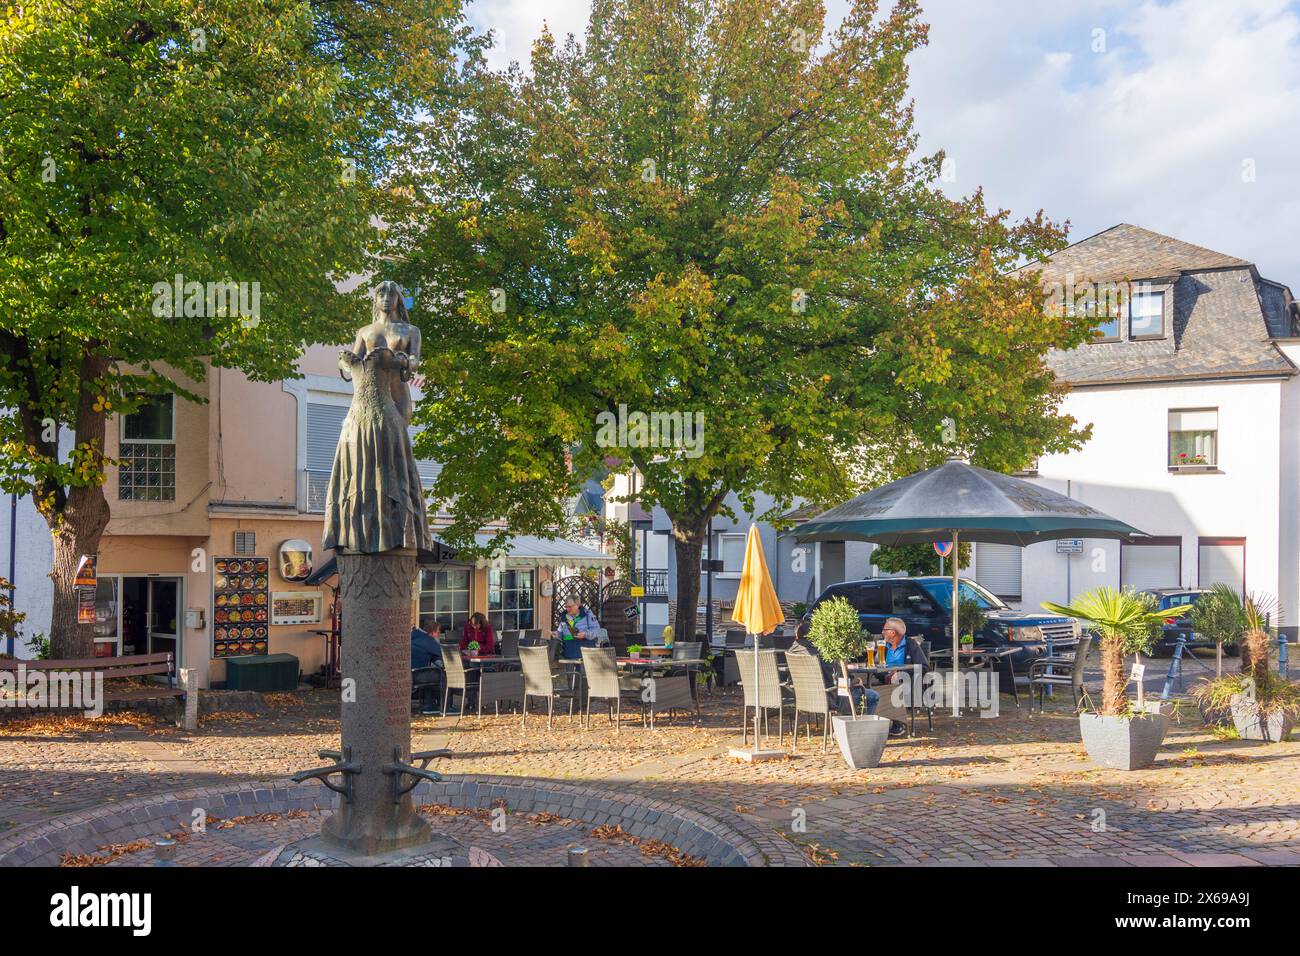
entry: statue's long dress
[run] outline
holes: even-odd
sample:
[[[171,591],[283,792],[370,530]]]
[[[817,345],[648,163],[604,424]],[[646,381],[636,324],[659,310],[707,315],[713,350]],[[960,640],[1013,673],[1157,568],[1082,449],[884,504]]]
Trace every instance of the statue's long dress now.
[[[344,420],[328,488],[323,547],[362,553],[377,553],[395,549],[428,549],[431,545],[422,486],[404,420],[392,398],[393,383],[401,377],[399,361],[391,351],[381,349],[370,352],[363,360],[349,360],[354,389],[350,410]]]

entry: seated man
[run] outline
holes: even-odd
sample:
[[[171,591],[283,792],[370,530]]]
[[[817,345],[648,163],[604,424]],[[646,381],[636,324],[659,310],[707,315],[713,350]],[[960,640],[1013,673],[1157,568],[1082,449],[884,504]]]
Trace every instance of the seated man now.
[[[441,626],[431,615],[420,618],[420,627],[411,628],[411,660],[413,689],[421,690],[421,714],[426,715],[437,714],[442,680],[442,664],[439,640]]]
[[[581,647],[598,647],[598,633],[601,629],[599,621],[590,610],[571,597],[566,600],[559,627],[551,635],[561,640],[562,656],[568,659],[581,659]]]
[[[928,670],[928,659],[919,642],[914,639],[906,638],[906,623],[900,618],[892,617],[887,619],[882,629],[882,636],[885,642],[885,664],[889,667],[905,667],[919,669],[920,673]],[[896,685],[911,681],[913,675],[905,671],[875,671],[877,676]],[[891,726],[891,736],[899,736],[906,732],[906,727],[898,720],[894,720]],[[903,699],[911,699],[905,695]]]
[[[822,660],[816,648],[807,638],[810,626],[808,621],[801,621],[795,631],[795,639],[785,654],[809,653],[818,659],[826,686],[835,687],[840,674],[838,669]],[[850,685],[853,713],[874,715],[880,700],[879,693],[855,679]],[[832,710],[837,713],[840,709],[840,697],[835,691],[828,691],[828,702]]]

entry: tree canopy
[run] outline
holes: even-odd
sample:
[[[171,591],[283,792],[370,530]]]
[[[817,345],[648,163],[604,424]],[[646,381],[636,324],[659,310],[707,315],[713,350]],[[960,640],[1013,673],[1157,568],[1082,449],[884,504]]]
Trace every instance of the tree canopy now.
[[[1018,468],[1040,453],[1074,448],[1082,435],[1058,409],[1060,392],[1043,360],[1046,350],[1082,344],[1091,320],[1046,313],[1035,275],[1013,270],[1060,247],[1064,232],[1041,214],[1020,222],[986,206],[979,190],[955,199],[940,190],[944,156],[918,154],[905,62],[927,35],[914,0],[881,11],[873,0],[856,0],[832,30],[816,0],[594,0],[585,43],[543,35],[533,47],[531,70],[490,71],[479,61],[466,66],[474,87],[454,120],[432,129],[409,167],[418,213],[388,233],[406,280],[440,320],[427,324],[429,396],[419,410],[421,453],[447,462],[434,493],[456,503],[457,520],[446,536],[462,545],[487,520],[504,518],[516,533],[555,527],[574,484],[604,461],[639,469],[645,504],[662,504],[675,523],[680,607],[693,607],[703,531],[733,491],[749,509],[760,491],[784,508],[796,497],[830,502],[961,450],[986,468]],[[646,442],[644,432],[614,447],[603,441],[598,416],[633,412],[703,414],[701,453]]]
[[[94,552],[109,515],[103,497],[105,416],[132,408],[141,393],[168,391],[194,398],[177,379],[201,380],[209,366],[236,368],[261,381],[289,376],[306,343],[346,339],[355,307],[335,290],[334,279],[364,270],[376,246],[373,218],[398,199],[385,180],[396,146],[452,85],[457,46],[472,47],[454,0],[386,0],[371,4],[302,0],[29,0],[0,15],[0,357],[0,485],[31,495],[55,534],[56,601],[52,632],[57,654],[79,655],[71,642],[90,640],[71,607],[69,556]],[[206,291],[243,284],[242,308]],[[71,455],[58,455],[57,425],[76,434]],[[167,287],[185,292],[178,303]]]

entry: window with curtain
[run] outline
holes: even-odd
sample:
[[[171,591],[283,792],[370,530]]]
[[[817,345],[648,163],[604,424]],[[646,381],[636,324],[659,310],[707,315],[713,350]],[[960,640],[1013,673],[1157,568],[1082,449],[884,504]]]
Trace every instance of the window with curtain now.
[[[421,619],[432,615],[442,626],[445,631],[458,631],[469,620],[472,604],[472,572],[469,568],[459,569],[436,570],[422,569],[420,576],[419,615]]]
[[[496,631],[529,629],[535,627],[534,570],[491,570],[489,574],[488,619]]]
[[[1168,436],[1168,467],[1218,466],[1217,449],[1218,415],[1216,409],[1184,409],[1169,411]]]

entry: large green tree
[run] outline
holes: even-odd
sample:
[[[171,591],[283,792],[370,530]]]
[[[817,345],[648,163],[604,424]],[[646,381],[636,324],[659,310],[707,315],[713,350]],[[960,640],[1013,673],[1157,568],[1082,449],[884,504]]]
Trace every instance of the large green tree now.
[[[345,340],[357,313],[335,290],[334,278],[364,270],[375,242],[374,217],[406,199],[384,181],[395,151],[453,84],[457,47],[469,41],[455,0],[25,0],[0,12],[0,410],[0,480],[6,489],[30,493],[53,533],[55,598],[50,633],[55,657],[89,655],[92,637],[78,622],[72,578],[80,555],[95,553],[110,513],[104,494],[106,421],[113,413],[132,410],[142,394],[163,391],[197,399],[173,379],[201,380],[209,366],[236,368],[261,381],[289,375],[306,342]],[[154,288],[178,275],[188,282],[247,282],[261,293],[256,315],[212,300],[172,315]],[[60,457],[56,434],[61,425],[74,434],[72,453]]]
[[[941,192],[945,157],[917,154],[906,58],[926,40],[916,1],[901,0],[890,10],[855,0],[842,23],[829,30],[817,0],[594,0],[585,43],[542,35],[532,50],[531,71],[490,72],[479,62],[462,112],[414,151],[408,181],[420,212],[389,231],[407,280],[447,321],[425,325],[429,393],[418,411],[421,453],[447,462],[434,493],[455,504],[457,521],[445,534],[460,545],[486,520],[505,518],[516,533],[557,527],[575,483],[605,460],[639,470],[638,498],[671,516],[677,558],[678,634],[692,634],[705,529],[733,491],[748,509],[762,491],[784,508],[796,497],[827,502],[958,451],[993,469],[1023,466],[1036,454],[1072,448],[1082,435],[1058,409],[1060,394],[1043,360],[1046,350],[1076,346],[1088,335],[1088,319],[1047,315],[1034,276],[1012,271],[1061,245],[1064,233],[1041,215],[1019,223],[986,206],[979,192],[953,199]],[[703,414],[702,450],[655,446],[636,433],[611,439],[602,414],[616,414],[627,411]]]

